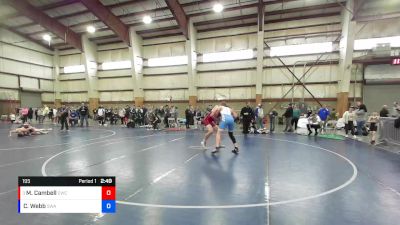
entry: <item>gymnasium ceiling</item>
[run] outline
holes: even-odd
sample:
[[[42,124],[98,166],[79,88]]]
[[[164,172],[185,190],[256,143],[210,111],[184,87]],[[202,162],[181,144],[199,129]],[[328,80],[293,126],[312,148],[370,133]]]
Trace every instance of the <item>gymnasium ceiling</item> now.
[[[169,36],[184,35],[182,28],[179,24],[179,15],[174,18],[173,10],[179,14],[179,7],[183,9],[186,16],[180,17],[180,19],[190,18],[194,21],[194,25],[199,32],[203,32],[228,28],[257,25],[259,7],[264,9],[264,22],[267,28],[269,24],[311,18],[338,16],[345,7],[345,0],[266,0],[262,1],[256,0],[218,0],[225,7],[221,13],[215,13],[212,8],[216,0],[179,0],[178,8],[167,4],[167,0],[102,0],[98,1],[86,0],[0,0],[0,26],[40,43],[44,45],[43,35],[48,34],[52,35],[51,48],[60,49],[70,49],[78,46],[64,41],[67,36],[74,33],[79,37],[87,32],[85,28],[89,25],[96,27],[96,32],[89,35],[89,39],[98,45],[123,42],[127,34],[120,34],[132,25],[139,35],[144,39]],[[399,17],[400,11],[400,5],[398,0],[355,0],[354,18],[357,20],[368,21],[385,17]],[[145,24],[141,21],[144,15],[150,15],[154,21],[150,24]],[[87,2],[95,2],[100,3],[100,8],[91,6]],[[24,7],[28,4],[34,8],[28,8],[28,13],[24,12]],[[39,16],[43,13],[47,15],[48,17]],[[104,10],[109,11],[109,15],[105,14]],[[99,18],[102,14],[106,18]],[[63,34],[54,30],[63,31]]]

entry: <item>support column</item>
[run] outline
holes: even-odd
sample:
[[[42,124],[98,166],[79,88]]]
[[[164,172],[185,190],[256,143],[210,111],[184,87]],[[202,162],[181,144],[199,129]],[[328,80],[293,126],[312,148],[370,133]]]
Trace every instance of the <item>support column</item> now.
[[[53,82],[54,100],[54,104],[56,108],[60,108],[62,104],[60,90],[61,90],[60,77],[60,72],[59,61],[60,63],[59,56],[59,50],[55,50],[54,52],[53,59],[53,63],[54,67],[53,72],[53,77],[54,81]]]
[[[143,61],[142,57],[143,53],[142,48],[142,38],[138,35],[133,27],[130,27],[129,32],[130,42],[131,46],[129,49],[131,58],[132,70],[131,68],[132,74],[133,89],[134,101],[136,106],[143,106],[144,102],[144,94],[142,82],[143,80]]]
[[[262,102],[262,93],[263,75],[263,71],[264,49],[264,9],[265,7],[263,1],[259,0],[258,11],[258,22],[257,43],[257,61],[256,80],[255,78],[256,86],[256,104],[261,104]]]
[[[195,106],[197,103],[197,86],[198,82],[197,69],[197,55],[196,48],[197,36],[197,32],[194,26],[193,25],[193,21],[190,19],[188,24],[189,40],[186,40],[186,48],[188,59],[188,76],[189,98],[189,105]]]
[[[342,9],[342,36],[340,42],[340,56],[338,72],[337,102],[337,112],[339,112],[340,116],[348,109],[348,101],[350,85],[351,77],[351,73],[353,54],[354,43],[355,31],[356,22],[351,20],[353,16],[347,9],[354,10],[354,0],[348,0],[346,3],[346,9]]]
[[[84,62],[85,64],[86,78],[88,90],[89,109],[91,111],[99,106],[99,95],[97,87],[97,47],[94,43],[90,42],[87,36],[83,34],[82,38],[83,54],[85,60]]]

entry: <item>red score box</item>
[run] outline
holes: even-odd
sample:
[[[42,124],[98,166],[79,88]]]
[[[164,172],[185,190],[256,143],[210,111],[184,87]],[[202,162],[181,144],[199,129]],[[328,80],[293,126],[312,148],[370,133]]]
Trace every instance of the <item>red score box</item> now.
[[[102,200],[115,200],[116,198],[115,186],[102,186]]]

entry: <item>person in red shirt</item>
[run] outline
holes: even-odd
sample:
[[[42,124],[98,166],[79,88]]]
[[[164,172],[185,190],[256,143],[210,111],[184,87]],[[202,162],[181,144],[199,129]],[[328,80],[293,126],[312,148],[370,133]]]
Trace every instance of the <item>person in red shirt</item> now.
[[[216,121],[216,120],[212,112],[216,109],[217,106],[215,106],[206,116],[203,120],[203,123],[204,125],[207,129],[207,131],[202,141],[201,140],[201,144],[204,149],[207,149],[206,144],[208,139],[213,133],[213,132],[217,130]]]

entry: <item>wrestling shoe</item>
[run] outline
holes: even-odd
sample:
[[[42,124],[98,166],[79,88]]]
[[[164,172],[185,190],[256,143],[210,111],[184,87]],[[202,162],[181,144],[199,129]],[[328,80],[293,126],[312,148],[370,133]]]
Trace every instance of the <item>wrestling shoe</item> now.
[[[205,146],[205,141],[203,141],[205,140],[201,141],[201,145],[203,149],[207,149],[206,144]]]
[[[214,154],[218,152],[219,152],[219,148],[221,147],[217,147],[210,153]]]

